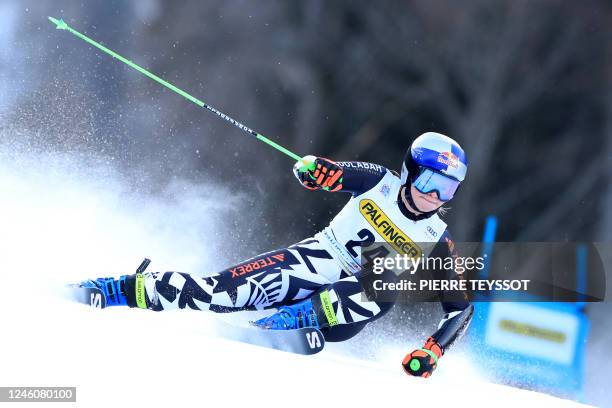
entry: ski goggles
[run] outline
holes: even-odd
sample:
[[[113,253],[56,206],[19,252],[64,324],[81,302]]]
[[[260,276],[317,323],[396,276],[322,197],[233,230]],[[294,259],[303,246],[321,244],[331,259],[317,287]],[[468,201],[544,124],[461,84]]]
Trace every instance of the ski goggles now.
[[[428,168],[420,167],[420,171],[417,177],[413,181],[414,187],[420,192],[426,194],[435,191],[441,201],[448,201],[452,199],[460,184],[459,181],[437,172]]]

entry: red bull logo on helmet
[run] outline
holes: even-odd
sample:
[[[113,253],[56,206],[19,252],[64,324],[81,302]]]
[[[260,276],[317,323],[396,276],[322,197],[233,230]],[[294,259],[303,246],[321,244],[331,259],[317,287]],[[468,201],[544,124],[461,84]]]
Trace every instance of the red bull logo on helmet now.
[[[454,168],[458,168],[458,158],[454,153],[450,152],[441,152],[438,156],[437,160],[438,162]]]

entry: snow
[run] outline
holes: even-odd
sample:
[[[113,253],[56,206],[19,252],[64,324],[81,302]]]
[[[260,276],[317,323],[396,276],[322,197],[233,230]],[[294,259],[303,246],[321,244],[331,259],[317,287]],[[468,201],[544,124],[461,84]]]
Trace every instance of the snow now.
[[[569,407],[577,404],[537,393],[482,382],[466,373],[460,361],[444,361],[439,370],[428,380],[407,377],[400,369],[399,362],[405,350],[397,350],[393,362],[374,363],[337,355],[331,349],[314,356],[299,356],[226,340],[204,333],[206,326],[214,325],[214,320],[204,313],[190,312],[155,313],[146,311],[119,309],[93,310],[49,297],[26,297],[34,303],[26,307],[2,299],[2,310],[13,309],[4,320],[5,333],[0,343],[2,366],[0,384],[7,385],[77,386],[78,406],[95,407],[116,404],[127,406],[203,406],[275,406],[307,406],[325,404],[331,406],[377,406],[383,403],[404,406],[415,404],[461,406],[515,406],[519,405]]]
[[[232,217],[232,205],[218,205],[237,198],[219,186],[174,184],[162,192],[163,201],[131,188],[129,181],[102,162],[56,153],[9,152],[0,148],[0,208],[2,231],[0,266],[0,306],[3,328],[0,338],[0,386],[77,386],[77,406],[89,407],[276,406],[454,406],[539,406],[571,407],[579,404],[533,392],[487,383],[463,356],[448,353],[431,379],[411,378],[402,373],[400,362],[407,349],[383,348],[375,361],[362,360],[358,354],[347,353],[342,344],[332,344],[316,356],[299,356],[223,339],[215,333],[216,316],[203,312],[154,312],[121,308],[94,310],[65,300],[62,296],[63,284],[85,278],[133,272],[143,256],[154,254],[151,270],[164,270],[175,267],[187,271],[216,270],[224,260],[218,257],[218,247],[211,247],[206,238],[219,229],[218,218],[201,217],[208,209]]]

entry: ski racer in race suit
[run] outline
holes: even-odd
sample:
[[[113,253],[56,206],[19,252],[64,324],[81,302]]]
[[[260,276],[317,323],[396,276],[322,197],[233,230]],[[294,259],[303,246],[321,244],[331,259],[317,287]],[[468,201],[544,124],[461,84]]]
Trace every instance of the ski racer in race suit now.
[[[467,164],[464,152],[454,140],[438,133],[428,132],[416,139],[407,153],[403,164],[401,177],[380,165],[360,162],[337,162],[321,157],[307,156],[294,165],[294,174],[306,189],[351,194],[351,199],[323,231],[291,246],[259,255],[215,274],[203,277],[180,272],[152,272],[86,281],[103,289],[107,305],[124,305],[158,311],[184,308],[222,312],[276,308],[277,312],[256,322],[262,328],[283,330],[314,326],[320,329],[327,341],[341,341],[353,337],[369,323],[383,316],[392,306],[394,302],[370,300],[362,297],[363,287],[360,282],[361,251],[376,242],[390,242],[400,236],[402,244],[431,243],[428,256],[455,257],[453,240],[438,213],[439,208],[451,199],[465,175]],[[411,375],[428,377],[436,367],[438,360],[465,331],[472,317],[473,307],[464,297],[447,300],[440,296],[444,314],[437,331],[428,338],[422,348],[409,353],[403,361],[404,370]],[[452,271],[449,278],[462,279]],[[304,163],[315,163],[309,169]]]

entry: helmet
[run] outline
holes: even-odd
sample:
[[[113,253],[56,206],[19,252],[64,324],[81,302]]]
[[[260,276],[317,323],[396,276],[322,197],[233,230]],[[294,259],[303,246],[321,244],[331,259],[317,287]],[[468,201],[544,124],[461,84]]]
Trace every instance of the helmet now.
[[[457,142],[441,133],[427,132],[416,138],[405,155],[401,173],[401,183],[406,184],[409,180],[421,193],[437,192],[440,200],[445,201],[450,200],[465,177],[467,169],[467,158],[465,152]]]

